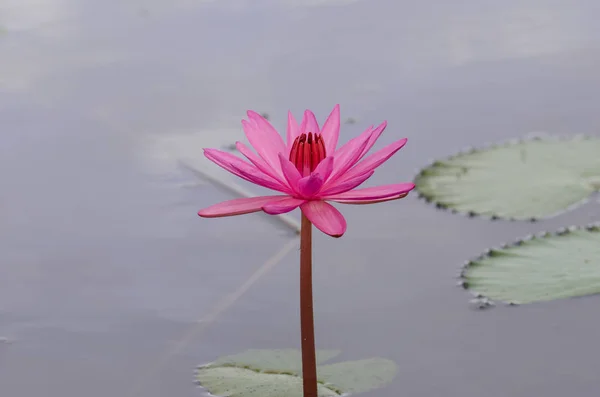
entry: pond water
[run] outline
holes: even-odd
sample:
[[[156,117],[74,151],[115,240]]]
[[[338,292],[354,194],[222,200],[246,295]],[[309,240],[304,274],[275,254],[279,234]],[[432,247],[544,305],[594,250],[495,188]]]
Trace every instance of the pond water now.
[[[343,140],[387,118],[389,125],[378,146],[406,136],[410,143],[372,177],[372,184],[408,181],[432,159],[447,156],[462,149],[537,132],[600,135],[600,117],[596,105],[600,99],[600,3],[595,1],[523,0],[494,1],[320,0],[123,0],[0,0],[0,377],[0,395],[10,397],[49,396],[191,397],[203,394],[193,382],[194,366],[251,348],[298,348],[298,240],[289,224],[258,214],[215,220],[199,219],[196,210],[238,194],[197,177],[194,167],[228,179],[201,160],[201,147],[226,146],[243,137],[240,122],[247,108],[267,113],[280,129],[289,108],[298,115],[308,106],[323,120],[335,103],[342,103],[342,119],[354,119],[343,126]],[[404,200],[375,206],[341,207],[350,225],[346,236],[337,240],[315,233],[315,307],[317,342],[319,348],[343,350],[342,360],[382,356],[396,361],[400,371],[392,384],[364,396],[587,397],[598,394],[599,296],[532,305],[475,310],[467,293],[454,285],[462,263],[487,249],[534,232],[600,220],[600,206],[595,201],[562,216],[538,223],[489,221],[441,212],[413,195]],[[242,188],[258,194],[255,188],[235,182]]]

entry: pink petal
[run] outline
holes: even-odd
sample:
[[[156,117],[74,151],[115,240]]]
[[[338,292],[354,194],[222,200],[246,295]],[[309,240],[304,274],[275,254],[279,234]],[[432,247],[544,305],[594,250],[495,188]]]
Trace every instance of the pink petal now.
[[[346,222],[342,214],[333,206],[323,201],[314,200],[312,201],[308,201],[301,205],[300,207],[304,215],[321,231],[333,237],[340,237],[345,233],[347,226]]]
[[[365,172],[371,171],[375,169],[386,161],[406,144],[407,139],[405,138],[391,144],[372,154],[352,168],[344,175],[340,177],[340,182],[353,178]]]
[[[408,193],[404,193],[404,194],[399,195],[381,199],[367,200],[363,201],[359,200],[330,200],[340,203],[345,204],[358,205],[362,205],[379,203],[400,199],[405,197],[409,194]]]
[[[269,121],[259,114],[253,111],[249,110],[247,114],[250,119],[256,123],[258,129],[262,130],[276,148],[278,152],[284,152],[286,147],[284,142],[281,136],[277,130],[271,125]]]
[[[300,133],[304,133],[308,134],[310,132],[317,135],[320,131],[316,118],[313,112],[307,109],[304,113],[303,119],[300,128]]]
[[[298,124],[290,110],[288,113],[287,136],[287,153],[284,153],[288,155],[292,147],[295,140],[300,134],[300,128]]]
[[[327,181],[331,174],[333,170],[333,165],[334,161],[333,157],[327,157],[321,161],[317,166],[313,173],[317,173],[322,176],[323,181]]]
[[[378,127],[373,130],[371,137],[363,152],[357,161],[360,161],[373,146],[381,135],[387,126],[387,121],[383,121]]]
[[[282,185],[278,182],[260,171],[255,167],[245,162],[232,154],[215,149],[204,149],[204,153],[207,158],[228,171],[241,178],[264,187],[283,192],[288,193],[290,189],[286,186]]]
[[[337,104],[325,122],[321,131],[321,134],[325,144],[326,150],[326,154],[333,154],[335,150],[339,138],[340,130],[340,106],[341,105]]]
[[[295,197],[286,197],[286,198],[278,200],[265,204],[262,208],[267,214],[276,215],[280,214],[287,213],[295,209],[306,201],[306,200],[294,198]]]
[[[298,192],[298,183],[302,177],[296,167],[291,161],[287,159],[280,153],[279,158],[280,164],[285,178],[287,181],[290,187],[294,192]]]
[[[299,180],[298,185],[298,190],[301,196],[309,198],[314,196],[320,190],[323,185],[323,179],[320,174],[314,172],[309,176],[305,177]]]
[[[240,198],[223,202],[198,211],[199,216],[208,218],[229,216],[245,214],[260,211],[265,204],[287,197],[285,196],[258,196],[260,197],[244,198]]]
[[[363,152],[369,141],[372,133],[372,129],[368,129],[357,137],[354,138],[348,142],[335,152],[334,159],[333,171],[328,181],[327,186],[335,182],[336,179],[344,175],[344,173],[354,165]]]
[[[367,188],[349,191],[340,194],[322,197],[323,199],[334,200],[342,200],[349,201],[353,200],[358,201],[364,201],[384,199],[395,196],[406,194],[415,188],[415,183],[403,183],[401,184],[393,184]]]
[[[254,120],[242,120],[243,129],[248,140],[261,158],[273,169],[278,172],[280,169],[278,158],[278,154],[286,151],[286,149],[281,138],[278,133],[275,137],[271,130],[261,129]]]
[[[366,173],[343,181],[344,182],[336,181],[333,185],[323,188],[320,197],[327,197],[335,195],[346,192],[353,189],[357,187],[364,182],[374,174],[374,171]]]
[[[284,186],[287,184],[284,179],[279,173],[266,163],[263,159],[258,156],[249,148],[241,142],[236,142],[236,147],[241,154],[243,155],[251,162],[261,171],[274,179]]]

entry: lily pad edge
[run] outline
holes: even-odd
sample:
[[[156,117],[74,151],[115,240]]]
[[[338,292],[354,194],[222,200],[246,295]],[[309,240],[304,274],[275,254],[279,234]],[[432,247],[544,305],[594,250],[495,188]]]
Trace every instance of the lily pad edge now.
[[[248,365],[243,366],[232,364],[226,364],[214,366],[212,365],[213,363],[203,365],[199,365],[194,372],[195,374],[195,378],[197,378],[201,370],[205,369],[221,367],[224,368],[237,368],[244,369],[255,372],[260,374],[273,375],[284,375],[296,377],[300,378],[301,376],[297,373],[290,371],[275,371],[271,370],[263,371]],[[335,393],[341,397],[348,395],[333,385],[329,383],[318,380],[317,379],[317,383]],[[194,382],[197,386],[205,390],[206,394],[212,397],[220,397],[214,395],[209,392],[204,385],[202,385],[200,380],[196,379]]]
[[[541,133],[531,133],[519,138],[514,138],[504,141],[487,143],[477,147],[470,146],[466,147],[452,155],[437,159],[431,160],[421,168],[416,170],[413,180],[415,187],[414,191],[418,198],[433,206],[439,210],[447,211],[453,214],[461,215],[470,218],[479,218],[490,221],[527,222],[532,223],[553,218],[569,212],[587,203],[592,199],[593,195],[563,209],[563,210],[545,217],[532,217],[528,219],[520,219],[512,217],[505,217],[494,215],[486,215],[473,211],[464,212],[447,206],[446,204],[439,202],[419,189],[419,178],[422,178],[427,171],[434,167],[440,162],[449,161],[459,157],[469,155],[475,153],[527,143],[538,141],[568,141],[577,139],[584,140],[589,140],[600,139],[599,137],[584,134],[566,135],[560,135]]]
[[[567,227],[563,227],[553,232],[548,231],[544,231],[534,234],[530,234],[524,237],[509,243],[505,243],[497,247],[488,249],[478,256],[464,262],[460,269],[457,285],[471,294],[472,300],[480,302],[479,308],[487,308],[493,306],[498,302],[507,306],[517,306],[521,304],[514,301],[496,301],[475,290],[470,289],[466,273],[471,266],[476,266],[477,262],[493,255],[494,251],[502,250],[519,246],[531,240],[562,236],[578,230],[584,230],[592,232],[600,232],[600,222],[594,222],[586,225],[572,225]]]

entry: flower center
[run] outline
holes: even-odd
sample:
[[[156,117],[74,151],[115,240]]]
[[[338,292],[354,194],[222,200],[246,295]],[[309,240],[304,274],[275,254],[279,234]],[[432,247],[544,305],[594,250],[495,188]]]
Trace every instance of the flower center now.
[[[307,134],[304,133],[296,138],[291,149],[289,159],[296,167],[303,177],[309,176],[311,172],[315,170],[317,166],[326,156],[326,152],[324,142],[322,136],[319,134],[313,134],[312,132]]]

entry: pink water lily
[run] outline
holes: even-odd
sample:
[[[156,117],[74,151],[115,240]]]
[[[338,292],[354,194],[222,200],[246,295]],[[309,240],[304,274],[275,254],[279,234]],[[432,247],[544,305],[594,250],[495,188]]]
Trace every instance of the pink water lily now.
[[[321,231],[334,237],[340,237],[345,233],[347,225],[343,215],[327,201],[349,204],[369,204],[404,198],[414,187],[414,183],[403,183],[355,189],[373,175],[375,169],[382,164],[406,144],[407,139],[399,140],[366,157],[367,152],[371,149],[386,127],[385,121],[375,128],[371,127],[336,150],[340,131],[340,108],[337,104],[321,128],[320,128],[313,113],[307,109],[299,126],[290,111],[287,120],[287,145],[275,128],[264,118],[256,112],[248,111],[248,120],[242,121],[245,134],[256,153],[241,142],[236,143],[237,150],[248,159],[249,163],[230,153],[214,149],[203,149],[206,157],[228,171],[250,182],[277,191],[282,194],[247,198],[241,198],[223,202],[199,211],[200,217],[222,217],[263,211],[273,215],[287,213],[299,207],[304,215]]]

